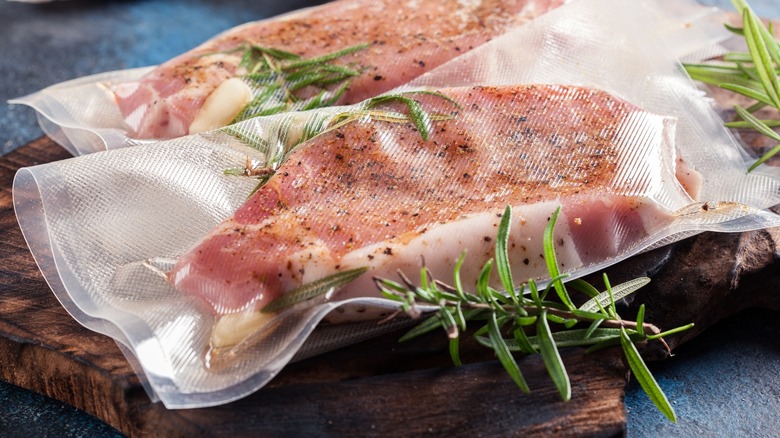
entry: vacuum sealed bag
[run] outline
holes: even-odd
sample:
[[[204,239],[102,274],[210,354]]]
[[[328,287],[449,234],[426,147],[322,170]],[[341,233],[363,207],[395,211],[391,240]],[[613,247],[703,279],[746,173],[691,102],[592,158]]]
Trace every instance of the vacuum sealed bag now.
[[[116,338],[148,383],[148,390],[170,408],[208,406],[235,400],[260,388],[295,356],[314,354],[382,331],[375,320],[397,309],[397,304],[381,297],[371,277],[393,277],[398,269],[414,279],[423,265],[446,280],[464,249],[468,250],[461,272],[464,287],[473,287],[483,262],[493,254],[496,228],[507,205],[514,210],[509,242],[514,278],[545,280],[541,231],[560,206],[554,241],[561,270],[577,278],[646,250],[703,231],[742,231],[780,225],[780,216],[764,210],[780,202],[780,179],[768,172],[747,174],[744,153],[724,128],[707,100],[682,71],[675,54],[696,52],[723,38],[720,13],[687,2],[579,0],[559,8],[419,77],[414,82],[358,104],[258,117],[223,128],[151,144],[102,152],[20,170],[14,182],[14,202],[21,227],[40,269],[60,301],[81,324]],[[348,284],[308,300],[294,300],[335,282]]]
[[[194,49],[156,67],[106,73],[63,83],[12,101],[36,108],[43,131],[75,155],[207,131],[256,116],[342,104],[354,104],[392,89],[471,49],[560,5],[565,0],[487,0],[476,2],[429,0],[398,2],[383,0],[341,0],[270,19],[246,24],[224,32]]]

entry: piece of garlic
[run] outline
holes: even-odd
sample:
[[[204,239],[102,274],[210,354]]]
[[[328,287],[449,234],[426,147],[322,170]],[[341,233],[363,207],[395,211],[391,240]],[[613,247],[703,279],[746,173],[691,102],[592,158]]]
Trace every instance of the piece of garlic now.
[[[212,330],[210,342],[212,348],[221,348],[235,345],[251,335],[273,317],[273,314],[269,314],[258,311],[247,311],[238,313],[225,315],[219,318]]]
[[[194,119],[189,128],[189,133],[191,134],[208,131],[220,128],[229,124],[252,99],[252,92],[248,85],[242,80],[238,78],[230,78],[219,85],[208,97]]]

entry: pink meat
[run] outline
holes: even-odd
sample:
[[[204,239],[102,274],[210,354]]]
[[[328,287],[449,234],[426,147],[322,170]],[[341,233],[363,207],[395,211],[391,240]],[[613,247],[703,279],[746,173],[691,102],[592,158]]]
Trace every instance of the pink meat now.
[[[401,0],[341,0],[284,17],[243,25],[226,32],[196,48],[165,63],[138,81],[118,84],[113,87],[116,101],[133,137],[163,139],[186,135],[190,125],[206,99],[220,83],[236,75],[241,56],[241,51],[229,52],[248,43],[292,52],[306,58],[330,53],[359,44],[370,44],[369,48],[339,59],[338,63],[359,65],[363,70],[361,75],[352,79],[348,89],[338,104],[356,103],[396,87],[516,26],[536,17],[562,4],[566,0]]]
[[[435,96],[420,96],[421,103],[432,113],[452,114],[449,119],[433,122],[430,140],[424,141],[412,124],[372,120],[353,122],[327,132],[302,145],[246,203],[178,261],[169,278],[179,289],[204,298],[218,314],[258,309],[297,285],[349,268],[368,266],[372,270],[345,288],[341,296],[374,294],[371,275],[394,276],[396,269],[404,269],[414,279],[422,254],[436,276],[448,280],[461,249],[468,248],[469,266],[478,266],[493,255],[492,240],[503,210],[508,204],[517,208],[511,239],[510,259],[518,266],[517,279],[541,276],[546,271],[538,249],[541,232],[555,206],[563,205],[560,243],[564,269],[612,257],[648,235],[648,224],[666,215],[647,195],[661,178],[664,165],[674,166],[674,157],[666,164],[662,155],[666,147],[668,119],[647,113],[603,92],[577,87],[549,86],[449,89],[442,92],[460,104],[460,110]],[[464,268],[464,282],[474,284],[478,272]],[[626,133],[638,131],[636,141]]]

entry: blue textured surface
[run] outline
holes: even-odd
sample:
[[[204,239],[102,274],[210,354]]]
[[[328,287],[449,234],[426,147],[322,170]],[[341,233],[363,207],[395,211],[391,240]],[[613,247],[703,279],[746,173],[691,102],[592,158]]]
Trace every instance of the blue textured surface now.
[[[752,310],[735,315],[707,331],[692,342],[679,348],[672,359],[650,365],[653,373],[676,410],[679,419],[676,424],[669,422],[660,414],[635,382],[630,383],[625,402],[628,412],[628,436],[691,437],[729,436],[777,436],[780,425],[780,321],[777,312]]]
[[[0,102],[32,92],[57,82],[103,71],[157,64],[198,44],[216,33],[243,22],[270,16],[314,2],[302,0],[288,1],[282,4],[272,0],[235,0],[222,2],[199,0],[142,1],[62,1],[40,6],[0,1],[0,98]],[[774,436],[780,428],[780,321],[774,312],[753,311],[741,314],[711,329],[690,344],[682,347],[673,359],[653,366],[655,375],[673,403],[680,418],[678,425],[669,423],[658,413],[635,384],[630,385],[626,400],[629,422],[629,436]],[[37,394],[0,382],[0,435],[41,436],[113,436],[117,432],[89,415]],[[25,107],[0,105],[0,156],[42,135],[32,111]],[[763,16],[780,18],[780,0],[751,0],[751,4]],[[703,3],[730,9],[729,0],[699,0]]]

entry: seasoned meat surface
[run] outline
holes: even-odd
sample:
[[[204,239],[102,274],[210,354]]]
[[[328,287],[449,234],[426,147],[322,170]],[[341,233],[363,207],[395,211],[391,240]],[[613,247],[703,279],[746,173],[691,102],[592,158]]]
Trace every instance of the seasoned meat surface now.
[[[465,284],[474,284],[482,263],[494,255],[493,241],[504,207],[514,206],[509,255],[521,280],[545,275],[541,246],[542,230],[557,206],[563,206],[555,240],[563,270],[611,257],[648,235],[647,226],[668,213],[651,199],[666,176],[674,177],[674,169],[663,169],[675,160],[664,155],[675,149],[669,143],[669,119],[649,113],[598,90],[568,86],[529,85],[508,87],[481,87],[440,90],[459,105],[431,94],[416,97],[433,117],[429,139],[425,141],[411,122],[362,119],[328,131],[302,145],[246,203],[179,261],[169,278],[178,288],[206,299],[219,314],[258,308],[296,286],[345,269],[366,266],[372,270],[346,288],[341,296],[376,294],[370,276],[393,276],[398,268],[414,278],[423,258],[435,275],[449,282],[454,264],[463,249],[468,249],[468,265],[462,272]],[[405,108],[391,105],[382,109],[401,113]]]

